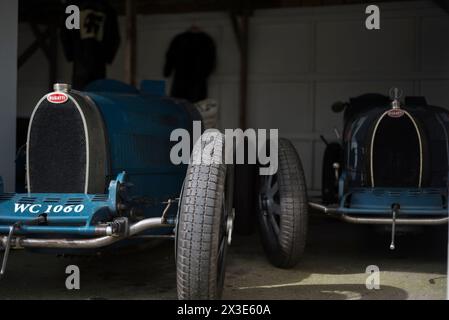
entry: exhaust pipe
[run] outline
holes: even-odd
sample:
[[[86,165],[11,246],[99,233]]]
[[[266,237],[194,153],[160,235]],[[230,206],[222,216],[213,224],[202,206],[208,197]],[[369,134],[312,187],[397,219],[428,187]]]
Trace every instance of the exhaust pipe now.
[[[11,239],[11,244],[13,247],[26,248],[48,248],[71,249],[89,249],[105,247],[119,241],[138,234],[144,231],[155,228],[173,226],[173,224],[167,223],[160,217],[156,218],[151,218],[145,219],[134,224],[129,227],[129,231],[127,236],[119,236],[113,235],[87,239],[50,239],[26,238],[18,236]],[[0,238],[0,246],[5,247],[8,241],[8,236],[4,236]]]

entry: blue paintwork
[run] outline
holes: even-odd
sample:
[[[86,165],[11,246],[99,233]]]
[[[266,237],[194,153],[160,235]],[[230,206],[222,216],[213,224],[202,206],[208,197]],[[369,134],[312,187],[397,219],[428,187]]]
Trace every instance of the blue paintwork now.
[[[185,102],[147,93],[152,91],[161,93],[161,83],[145,82],[146,92],[140,92],[131,86],[111,80],[93,82],[82,95],[87,96],[94,102],[102,116],[109,148],[109,171],[104,173],[111,179],[108,190],[99,195],[83,194],[4,194],[0,178],[0,233],[8,233],[8,227],[18,221],[27,222],[42,214],[49,205],[56,206],[60,205],[64,206],[73,203],[84,205],[84,209],[76,213],[53,212],[47,215],[48,224],[44,226],[23,226],[17,233],[50,236],[62,234],[67,237],[74,236],[94,236],[96,224],[111,222],[118,214],[116,210],[117,193],[128,204],[138,206],[138,200],[144,199],[152,204],[139,206],[145,218],[152,217],[160,217],[165,207],[164,201],[179,197],[186,171],[188,165],[173,165],[170,160],[170,151],[175,142],[170,142],[170,134],[174,129],[183,128],[191,131],[192,120],[201,120],[198,113],[187,111],[188,107]],[[32,212],[15,212],[16,204],[39,204]],[[169,222],[174,223],[177,212],[177,206],[173,205],[168,214]],[[151,234],[172,233],[173,228],[151,229]],[[125,184],[125,190],[117,187]],[[150,88],[152,84],[156,87]]]
[[[353,188],[341,198],[338,212],[342,214],[376,215],[386,215],[391,216],[392,204],[400,204],[401,215],[420,216],[418,215],[447,216],[448,212],[447,205],[447,189],[422,188],[418,189],[396,188]]]
[[[84,88],[84,91],[89,92],[111,92],[127,94],[139,94],[139,90],[135,87],[117,80],[109,79],[103,79],[101,80],[97,80],[90,83]]]
[[[164,96],[166,91],[165,81],[161,80],[142,80],[140,86],[140,92],[144,94],[159,96]]]
[[[114,177],[126,170],[127,181],[133,185],[129,190],[129,197],[149,197],[156,205],[145,208],[145,217],[152,217],[160,216],[165,206],[162,202],[178,197],[184,179],[187,165],[173,165],[170,160],[170,152],[172,144],[169,139],[171,132],[178,128],[190,129],[192,118],[185,110],[185,103],[173,100],[169,98],[143,93],[131,93],[111,92],[85,92],[94,101],[102,115],[106,128],[110,148],[111,170],[110,175]],[[170,216],[176,215],[175,205],[170,211]]]
[[[110,158],[111,175],[115,176],[121,172],[126,171],[129,182],[134,185],[130,190],[130,197],[137,196],[144,196],[151,197],[157,205],[151,208],[147,208],[146,213],[148,217],[160,216],[164,206],[162,202],[178,197],[186,172],[186,165],[175,165],[170,162],[170,155],[171,145],[169,138],[172,131],[178,128],[188,128],[191,123],[190,117],[184,111],[182,105],[177,105],[170,100],[154,96],[110,93],[86,93],[95,102],[103,116],[104,122],[108,133]],[[171,214],[176,214],[173,208]]]
[[[4,193],[0,195],[0,233],[7,233],[9,226],[19,221],[25,223],[32,221],[42,214],[46,214],[48,223],[44,226],[30,226],[24,225],[16,232],[20,234],[60,234],[90,236],[95,235],[95,226],[101,221],[107,221],[116,214],[116,204],[117,184],[125,182],[125,174],[121,172],[115,180],[111,181],[108,194],[93,195],[85,194],[6,194]],[[55,212],[55,207],[64,208],[72,207],[71,212],[65,212],[62,210]],[[83,210],[75,212],[76,206],[83,206]],[[16,210],[16,207],[20,207],[24,210]]]

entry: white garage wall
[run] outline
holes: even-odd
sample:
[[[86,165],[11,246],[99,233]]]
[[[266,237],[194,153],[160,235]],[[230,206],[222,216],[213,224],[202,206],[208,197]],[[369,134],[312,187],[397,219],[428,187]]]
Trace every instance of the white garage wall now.
[[[320,133],[333,140],[333,127],[342,128],[341,115],[332,114],[330,107],[333,102],[368,92],[378,92],[387,94],[390,87],[397,86],[403,89],[407,95],[425,95],[430,103],[449,107],[449,16],[431,2],[420,2],[380,4],[381,12],[381,31],[369,31],[365,29],[365,6],[355,5],[332,7],[265,10],[257,11],[251,19],[250,30],[249,126],[261,128],[280,128],[281,135],[292,139],[302,158],[309,188],[313,190],[319,190],[321,177],[321,162],[324,146],[319,137]],[[138,16],[138,79],[161,79],[165,52],[172,37],[195,23],[214,37],[218,52],[218,66],[210,84],[210,96],[217,99],[221,106],[221,127],[226,128],[236,127],[238,122],[238,51],[228,15],[224,13],[203,13],[197,14]],[[123,79],[123,45],[113,65],[107,70],[110,78]],[[60,80],[70,81],[70,65],[64,64],[61,56]],[[20,88],[30,98],[35,90],[22,80]],[[20,115],[30,113],[32,107],[19,104]],[[46,84],[36,98],[46,91]],[[37,75],[26,81],[36,81]],[[26,79],[21,70],[20,79]]]
[[[16,105],[17,71],[16,67],[17,57],[17,35],[18,5],[16,1],[0,1],[0,98],[1,103],[0,108],[0,175],[3,179],[5,184],[5,189],[8,193],[14,191],[15,179],[14,163],[15,157]]]

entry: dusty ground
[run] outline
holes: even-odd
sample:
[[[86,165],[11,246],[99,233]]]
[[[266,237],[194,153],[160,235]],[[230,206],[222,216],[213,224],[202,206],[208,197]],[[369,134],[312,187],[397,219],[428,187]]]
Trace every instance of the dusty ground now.
[[[307,251],[303,261],[293,270],[280,270],[269,265],[263,254],[257,234],[247,237],[236,237],[230,253],[224,298],[233,299],[444,299],[446,290],[446,230],[427,229],[420,233],[413,233],[398,238],[397,251],[389,252],[389,235],[367,227],[350,225],[327,219],[315,218],[311,222]],[[0,281],[0,299],[176,299],[174,255],[172,241],[155,248],[136,253],[88,259],[58,258],[53,255],[46,255],[17,251],[12,252],[5,278]],[[81,272],[81,289],[68,291],[65,287],[65,267],[70,264],[79,265]],[[380,269],[381,289],[369,291],[365,286],[365,270],[368,265],[377,265]]]

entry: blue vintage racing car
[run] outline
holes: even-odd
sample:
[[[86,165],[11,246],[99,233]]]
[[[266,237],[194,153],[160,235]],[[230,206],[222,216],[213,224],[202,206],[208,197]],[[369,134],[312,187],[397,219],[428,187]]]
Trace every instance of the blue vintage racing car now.
[[[344,112],[344,123],[343,134],[340,142],[329,143],[324,139],[327,145],[323,161],[321,202],[309,201],[310,207],[351,223],[385,225],[391,226],[391,239],[390,250],[395,248],[396,225],[443,225],[448,223],[448,212],[449,134],[449,112],[444,108],[428,105],[424,97],[406,97],[402,103],[398,94],[399,90],[395,89],[392,98],[378,94],[367,94],[351,99],[346,103],[337,102],[332,106],[334,112]]]
[[[30,119],[26,149],[27,193],[4,193],[0,182],[0,247],[4,249],[1,276],[5,274],[10,248],[16,248],[65,254],[89,254],[104,250],[112,250],[153,239],[175,239],[178,298],[183,299],[212,299],[221,297],[225,272],[225,258],[233,227],[233,168],[222,161],[210,162],[194,161],[207,151],[207,156],[216,159],[224,158],[222,133],[217,132],[205,133],[195,144],[191,143],[192,157],[190,164],[174,164],[169,157],[174,142],[170,142],[170,134],[176,129],[184,129],[191,134],[193,121],[202,121],[199,112],[190,103],[165,97],[156,83],[144,82],[140,90],[122,83],[110,80],[103,80],[90,84],[84,92],[72,90],[69,85],[56,84],[53,92],[45,95],[37,104]]]

